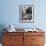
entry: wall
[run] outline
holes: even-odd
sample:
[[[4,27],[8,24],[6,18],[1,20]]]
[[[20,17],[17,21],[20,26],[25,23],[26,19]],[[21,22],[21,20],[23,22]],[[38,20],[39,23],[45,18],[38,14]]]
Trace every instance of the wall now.
[[[46,21],[45,23],[46,18],[46,14],[45,11],[46,13],[46,8],[45,3],[46,5],[46,0],[42,1],[44,0],[35,0],[34,4],[33,1],[34,0],[24,0],[26,1],[22,0],[1,0],[0,3],[1,1],[0,5],[1,3],[1,8],[0,21],[0,26],[2,24],[6,26],[10,24],[12,24],[17,28],[27,28],[31,27],[29,28],[34,27],[40,27],[38,26],[45,28],[46,28]],[[34,5],[34,22],[32,23],[20,23],[19,20],[19,5]]]

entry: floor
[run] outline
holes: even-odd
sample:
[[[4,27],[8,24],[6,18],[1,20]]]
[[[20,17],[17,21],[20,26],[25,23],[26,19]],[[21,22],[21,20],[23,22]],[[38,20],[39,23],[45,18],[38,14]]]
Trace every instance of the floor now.
[[[2,44],[0,44],[0,46],[2,46]]]

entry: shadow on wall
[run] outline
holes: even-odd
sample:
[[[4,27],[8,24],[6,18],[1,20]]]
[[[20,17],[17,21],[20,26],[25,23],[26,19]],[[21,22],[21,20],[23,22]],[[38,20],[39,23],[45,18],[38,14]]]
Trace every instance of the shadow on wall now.
[[[3,34],[1,34],[7,30],[4,31],[3,29],[6,28],[4,24],[0,24],[0,43],[2,43],[2,38]]]

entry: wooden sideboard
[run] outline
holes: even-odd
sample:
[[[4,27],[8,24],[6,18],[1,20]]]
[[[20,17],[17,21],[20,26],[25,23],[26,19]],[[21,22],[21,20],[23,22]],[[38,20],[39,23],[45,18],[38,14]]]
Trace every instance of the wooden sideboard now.
[[[44,43],[45,39],[44,41],[45,37],[44,38],[45,34],[44,32],[3,32],[3,40],[2,45],[5,46],[44,46]]]

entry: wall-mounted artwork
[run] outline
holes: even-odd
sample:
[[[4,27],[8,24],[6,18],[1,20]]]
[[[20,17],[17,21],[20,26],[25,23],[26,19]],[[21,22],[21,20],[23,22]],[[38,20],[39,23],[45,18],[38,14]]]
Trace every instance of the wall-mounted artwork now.
[[[20,12],[19,18],[20,22],[34,22],[34,5],[20,5],[19,10],[19,14]]]

